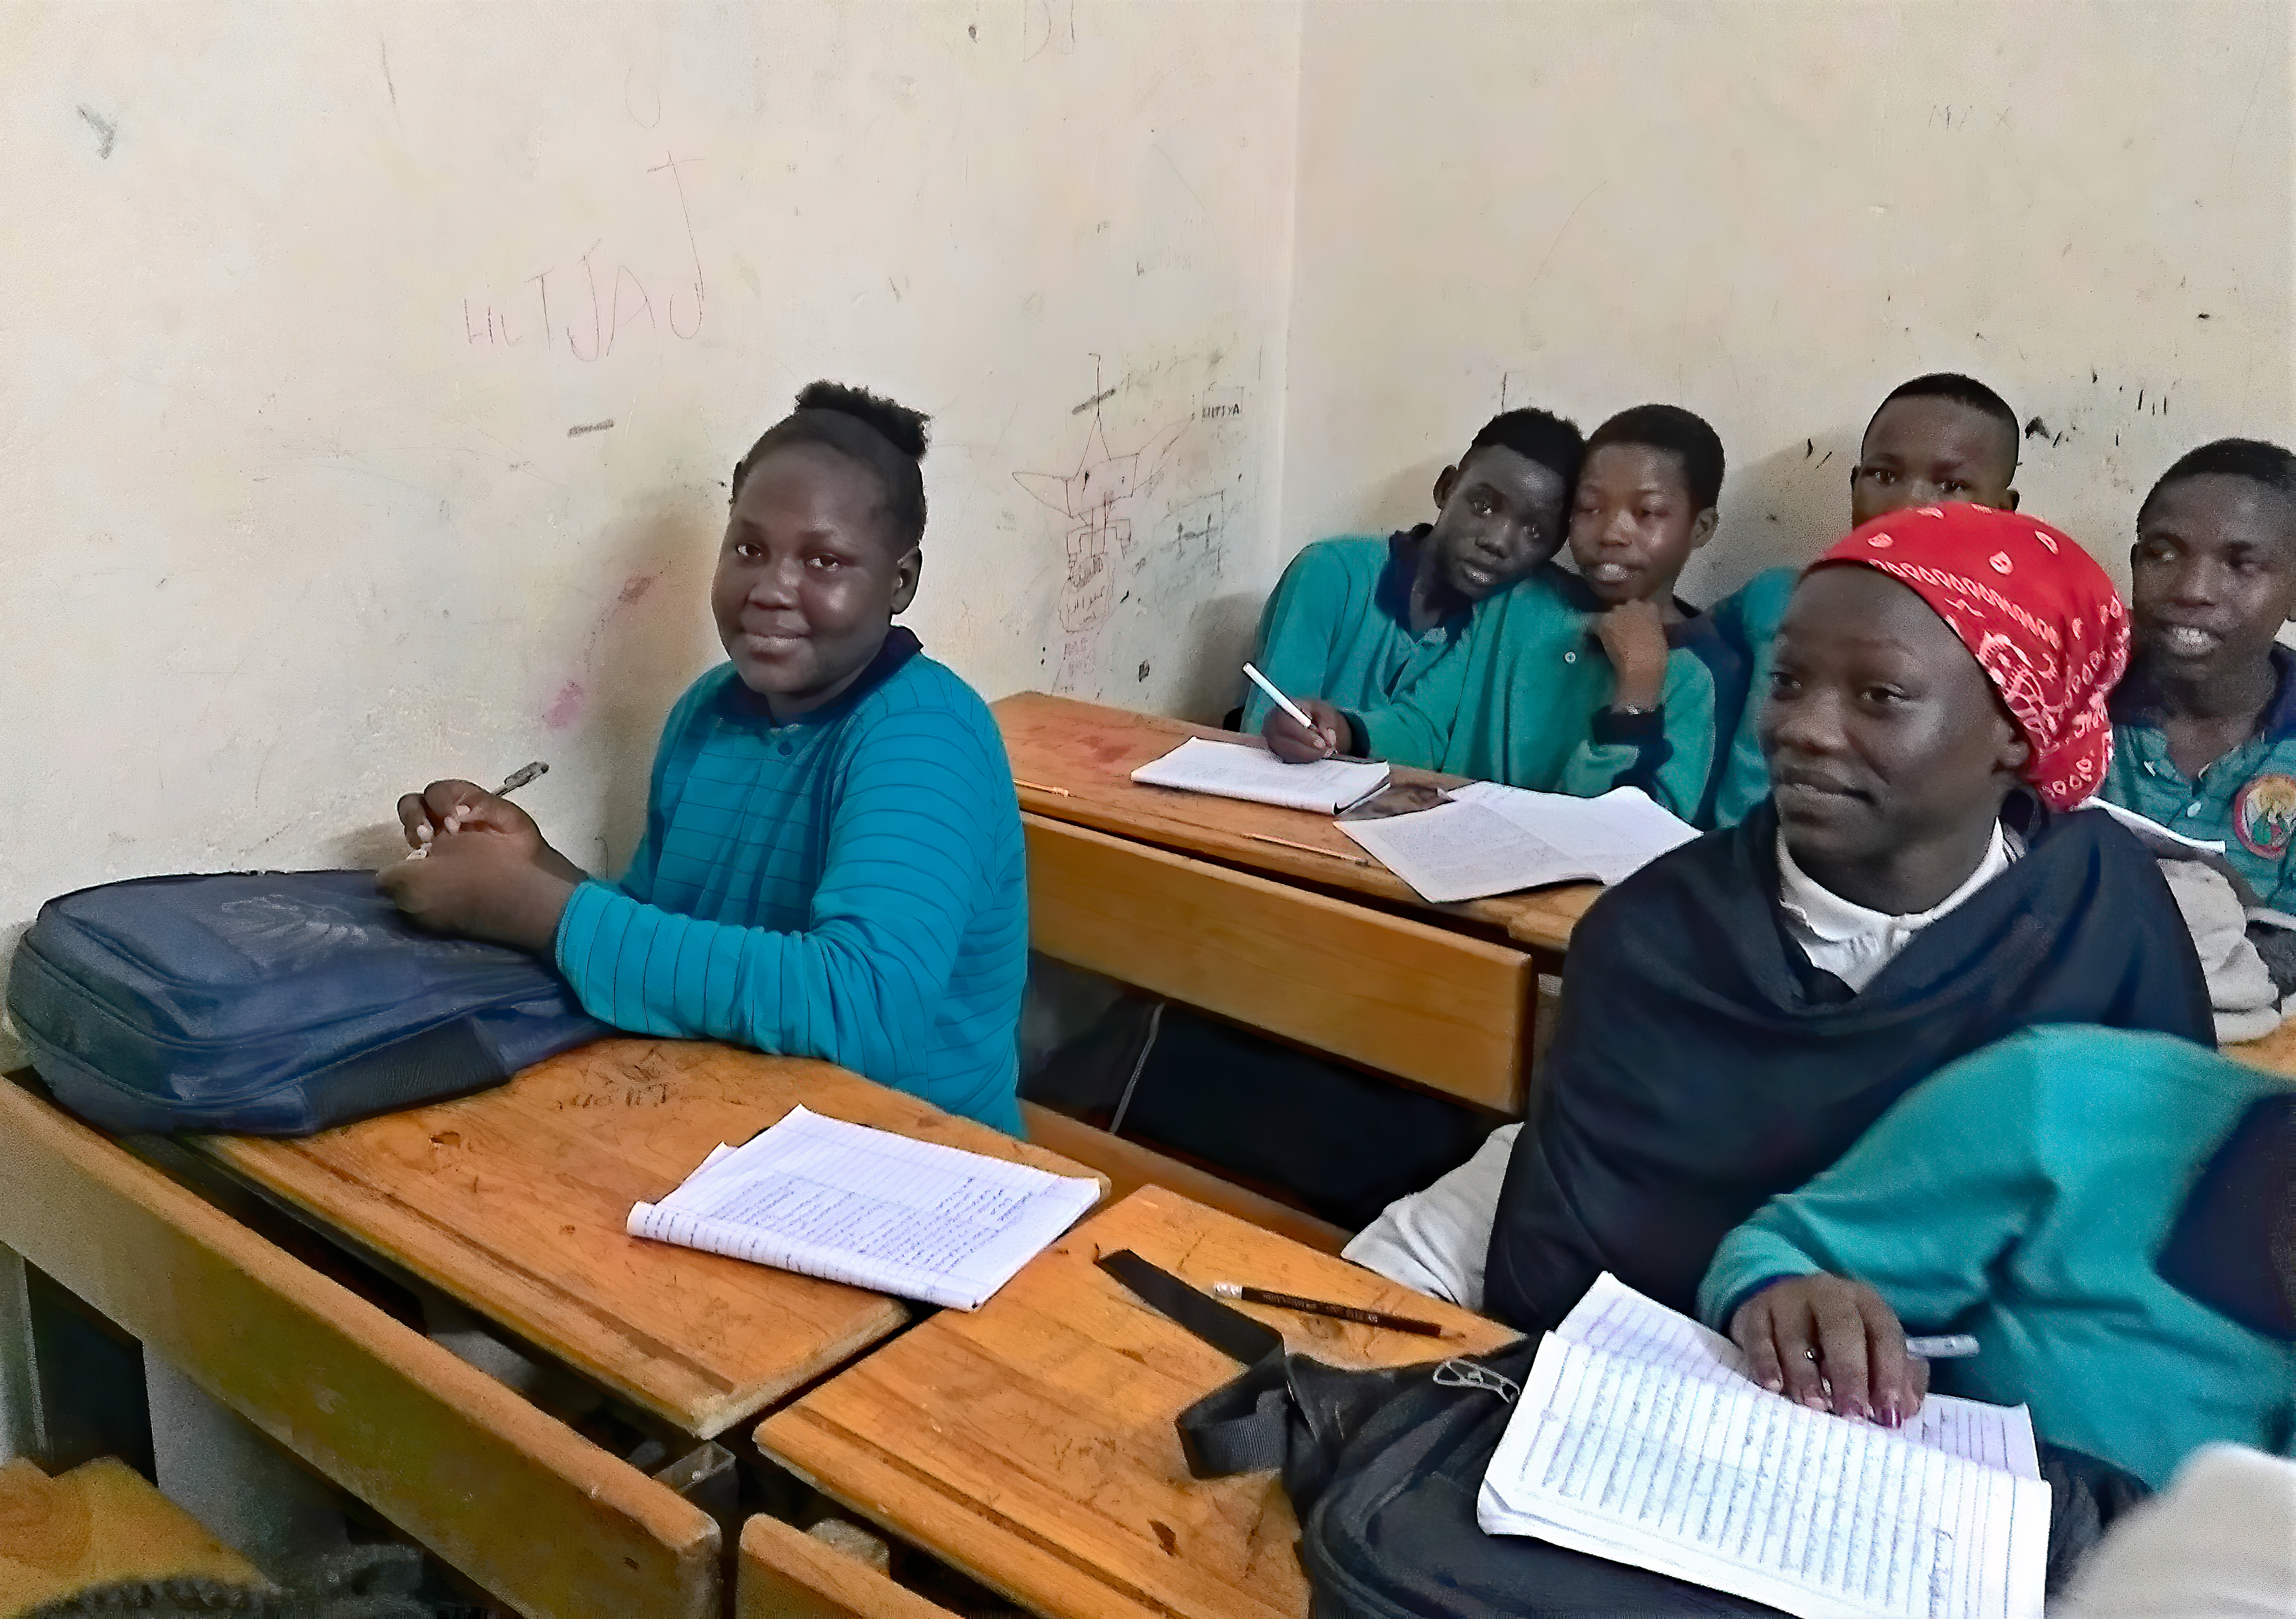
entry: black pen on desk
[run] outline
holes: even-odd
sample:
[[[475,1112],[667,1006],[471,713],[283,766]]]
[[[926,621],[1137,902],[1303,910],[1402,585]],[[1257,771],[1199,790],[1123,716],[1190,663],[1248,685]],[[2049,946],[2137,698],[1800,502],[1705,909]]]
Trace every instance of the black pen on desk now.
[[[545,761],[534,760],[512,772],[496,791],[495,796],[506,796],[548,772],[549,767]],[[426,826],[417,830],[422,844],[406,858],[410,859],[423,859],[430,851],[433,835]],[[458,815],[450,814],[445,829],[451,833],[458,830]]]
[[[1436,1323],[1228,1282],[1217,1282],[1210,1289],[1218,1297],[1337,1319],[1388,1329],[1438,1337],[1444,1335],[1444,1329]]]

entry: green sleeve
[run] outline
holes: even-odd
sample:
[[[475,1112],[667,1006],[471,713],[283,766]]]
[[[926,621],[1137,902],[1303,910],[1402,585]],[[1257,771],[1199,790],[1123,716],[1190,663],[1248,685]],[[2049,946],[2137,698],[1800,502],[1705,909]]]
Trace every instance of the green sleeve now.
[[[1660,706],[1649,715],[1620,716],[1606,705],[1592,715],[1587,736],[1566,764],[1557,791],[1577,796],[1595,797],[1621,786],[1638,787],[1663,807],[1685,820],[1695,821],[1702,811],[1714,761],[1716,699],[1712,678],[1706,663],[1691,650],[1677,648],[1669,653]]]
[[[1717,826],[1733,826],[1741,821],[1769,794],[1770,785],[1767,763],[1759,741],[1759,716],[1770,686],[1774,666],[1773,644],[1765,641],[1752,650],[1751,673],[1739,722],[1723,764],[1723,777],[1717,793],[1715,819]]]
[[[1423,769],[1441,769],[1473,671],[1484,664],[1478,641],[1495,620],[1479,612],[1459,645],[1439,659],[1397,701],[1379,708],[1349,714],[1371,758]]]
[[[1322,541],[1304,548],[1287,567],[1262,612],[1255,664],[1279,689],[1294,697],[1323,695],[1335,641],[1354,629],[1344,622],[1350,612],[1348,574]],[[1245,735],[1259,735],[1274,703],[1265,692],[1247,678],[1243,688],[1242,729]]]
[[[2020,1035],[1963,1058],[1916,1087],[1880,1119],[1838,1163],[1798,1191],[1772,1199],[1720,1244],[1698,1293],[1699,1315],[1719,1330],[1747,1294],[1778,1278],[1826,1272],[1869,1283],[1914,1329],[1947,1326],[1989,1294],[1988,1270],[2015,1242],[2051,1186],[2038,1161],[2039,1054],[2030,1035]]]

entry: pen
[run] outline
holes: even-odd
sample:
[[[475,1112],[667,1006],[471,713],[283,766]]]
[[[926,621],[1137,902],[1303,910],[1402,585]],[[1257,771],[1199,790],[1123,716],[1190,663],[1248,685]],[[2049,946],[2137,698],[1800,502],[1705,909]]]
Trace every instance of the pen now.
[[[1316,724],[1304,711],[1285,695],[1249,661],[1242,665],[1243,672],[1288,715],[1311,732],[1316,729]]]
[[[1443,1336],[1443,1328],[1435,1323],[1227,1282],[1213,1283],[1211,1291],[1214,1296],[1352,1321],[1379,1327],[1431,1336]]]
[[[1967,1335],[1945,1335],[1909,1337],[1905,1346],[1908,1354],[1924,1360],[1973,1358],[1980,1351],[1976,1337]]]
[[[512,772],[496,790],[496,796],[505,796],[547,773],[549,767],[545,761],[532,761]],[[421,859],[428,855],[433,835],[427,826],[417,830],[422,844],[409,854],[406,859]],[[458,831],[458,815],[449,815],[446,829],[449,832]]]

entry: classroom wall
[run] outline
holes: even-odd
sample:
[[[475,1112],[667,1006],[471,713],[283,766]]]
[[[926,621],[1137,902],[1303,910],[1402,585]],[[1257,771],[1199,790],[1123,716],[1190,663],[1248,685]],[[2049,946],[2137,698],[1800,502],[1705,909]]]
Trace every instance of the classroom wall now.
[[[702,600],[734,461],[807,380],[825,374],[874,385],[937,416],[919,635],[988,695],[1046,686],[1160,710],[1218,709],[1280,556],[1274,523],[1296,112],[1297,4],[959,0],[926,4],[310,5],[290,0],[68,3],[0,10],[2,360],[0,532],[11,568],[1,591],[0,958],[47,895],[126,875],[184,870],[340,866],[390,858],[393,797],[442,774],[491,780],[533,757],[554,768],[523,797],[576,859],[611,866],[633,843],[653,737],[677,691],[719,656]]]
[[[2179,452],[2216,435],[2291,435],[2291,8],[2283,0],[2099,4],[1651,3],[1389,4],[1320,0],[1304,16],[1297,238],[1283,504],[1283,542],[1423,520],[1432,477],[1503,402],[1558,407],[1589,428],[1617,408],[1652,399],[1687,405],[1717,425],[1731,461],[1718,537],[1685,578],[1685,594],[1703,601],[1772,563],[1805,561],[1847,525],[1848,474],[1865,422],[1889,387],[1927,370],[1967,370],[1999,390],[2030,425],[2020,482],[2026,508],[2070,530],[2122,578],[2136,499]]]

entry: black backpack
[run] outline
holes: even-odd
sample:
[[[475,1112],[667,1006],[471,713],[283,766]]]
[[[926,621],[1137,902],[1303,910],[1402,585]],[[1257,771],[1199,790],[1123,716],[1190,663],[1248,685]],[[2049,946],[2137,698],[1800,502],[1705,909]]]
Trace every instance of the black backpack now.
[[[422,933],[376,892],[371,872],[332,871],[152,877],[83,890],[45,903],[18,949],[9,978],[7,1008],[41,1075],[63,1105],[96,1125],[119,1132],[192,1130],[293,1136],[486,1088],[549,1056],[612,1032],[583,1012],[552,967],[518,950]]]
[[[1283,1350],[1279,1335],[1126,1252],[1100,1262],[1144,1301],[1248,1367],[1244,1373],[1179,1414],[1178,1435],[1192,1474],[1199,1478],[1275,1469],[1300,1520],[1300,1557],[1314,1591],[1312,1619],[1525,1619],[1551,1615],[1774,1615],[1776,1608],[1639,1568],[1520,1536],[1487,1534],[1476,1523],[1477,1493],[1538,1347],[1533,1336],[1489,1354],[1374,1371],[1343,1370]],[[2096,1459],[2043,1443],[2040,1468],[2053,1492],[2047,1584],[2054,1594],[2112,1520],[2150,1493],[2138,1479]]]

